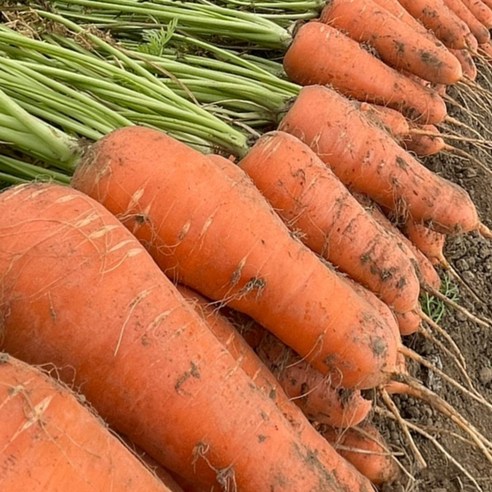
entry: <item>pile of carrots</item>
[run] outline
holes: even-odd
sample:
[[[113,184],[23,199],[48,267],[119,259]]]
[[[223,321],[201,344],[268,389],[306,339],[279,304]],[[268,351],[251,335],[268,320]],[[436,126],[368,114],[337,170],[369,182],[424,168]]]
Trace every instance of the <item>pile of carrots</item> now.
[[[401,467],[372,421],[373,403],[364,390],[378,391],[391,406],[390,394],[403,393],[424,399],[451,419],[492,463],[492,443],[443,400],[409,375],[407,361],[426,361],[403,344],[402,336],[443,330],[421,310],[419,299],[423,292],[439,293],[440,281],[436,266],[448,268],[443,251],[446,236],[475,232],[492,239],[466,190],[430,171],[415,157],[441,151],[446,145],[436,126],[447,120],[446,87],[459,83],[471,88],[477,71],[472,57],[491,53],[492,1],[329,0],[316,18],[290,30],[277,26],[281,46],[292,35],[282,61],[287,78],[302,86],[289,107],[279,108],[278,127],[258,136],[248,147],[236,128],[231,134],[236,155],[216,147],[223,123],[208,119],[216,152],[204,154],[178,136],[192,137],[196,120],[207,117],[201,108],[189,118],[187,131],[171,135],[150,126],[125,124],[90,144],[65,132],[66,115],[43,120],[42,108],[33,110],[27,94],[15,99],[7,77],[0,82],[0,138],[14,143],[0,165],[0,178],[17,184],[0,193],[0,433],[1,487],[5,490],[113,490],[352,492],[365,491],[398,480]],[[127,95],[116,102],[100,82],[97,105],[107,97],[108,115],[128,118],[136,103]],[[134,68],[129,86],[143,73],[123,49],[118,56]],[[83,1],[54,2],[66,15]],[[138,0],[114,0],[111,4],[139,10]],[[55,165],[54,182],[35,181]],[[241,11],[240,18],[254,23],[261,15]],[[79,78],[81,93],[89,99],[89,82]],[[40,16],[55,22],[57,15],[40,8]],[[77,9],[73,21],[83,23],[85,14]],[[183,115],[188,106],[171,96]],[[45,55],[62,53],[49,45]],[[226,6],[217,6],[224,23]],[[186,32],[188,15],[180,14]],[[131,101],[120,114],[117,105]],[[195,135],[202,143],[207,131]],[[23,62],[27,71],[35,62]]]

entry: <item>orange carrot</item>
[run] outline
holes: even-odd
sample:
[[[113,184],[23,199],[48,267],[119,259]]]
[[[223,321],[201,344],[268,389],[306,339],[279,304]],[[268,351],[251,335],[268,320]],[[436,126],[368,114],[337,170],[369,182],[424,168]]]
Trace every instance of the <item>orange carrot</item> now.
[[[306,427],[293,409],[290,399],[310,418],[337,427],[344,427],[357,424],[366,417],[371,408],[371,402],[363,398],[358,390],[334,389],[327,379],[274,336],[256,324],[249,322],[244,326],[235,315],[236,328],[226,317],[211,306],[204,297],[178,284],[178,290],[194,307],[214,334],[223,344],[261,391],[274,401],[299,432],[306,436]],[[251,341],[251,333],[255,331],[254,344],[252,348],[238,332],[247,331]],[[305,394],[308,387],[310,392]]]
[[[432,286],[436,289],[440,289],[440,279],[438,274],[432,264],[418,248],[406,237],[400,231],[383,213],[380,208],[365,197],[358,195],[354,195],[358,200],[364,204],[365,208],[377,222],[389,232],[398,242],[399,247],[402,248],[406,255],[415,261],[415,266],[422,283]]]
[[[367,423],[350,429],[338,430],[334,428],[324,427],[320,429],[321,434],[333,445],[342,456],[350,462],[364,475],[377,485],[389,484],[395,482],[399,476],[399,469],[394,458],[392,458],[388,447],[379,431],[372,424]]]
[[[293,136],[283,132],[272,132],[261,137],[239,164],[289,227],[308,246],[355,280],[379,295],[384,302],[398,310],[406,311],[418,306],[419,284],[412,264],[395,246],[390,236],[384,233],[331,171],[308,146]]]
[[[147,492],[170,492],[105,426],[99,418],[81,404],[81,400],[73,393],[43,372],[4,353],[0,353],[0,458],[3,467],[0,476],[0,489],[4,491],[27,491],[31,492],[56,491],[67,491],[88,492],[108,490]]]
[[[415,133],[410,132],[402,141],[402,145],[403,147],[419,156],[430,156],[438,153],[445,149],[446,145],[443,139],[438,136]],[[412,128],[415,130],[421,130],[425,132],[429,132],[436,135],[439,135],[439,129],[433,125],[425,125],[419,126],[417,125]]]
[[[321,13],[320,20],[347,34],[351,38],[360,43],[367,43],[375,48],[381,59],[387,64],[399,70],[406,70],[424,79],[435,83],[452,84],[460,80],[462,76],[461,66],[454,56],[443,46],[434,44],[429,38],[420,34],[404,22],[371,0],[330,0]]]
[[[485,43],[487,44],[482,44],[479,46],[481,54],[490,62],[492,62],[492,44],[490,43]]]
[[[468,194],[460,187],[431,172],[406,152],[382,130],[371,124],[355,105],[329,88],[321,86],[303,87],[295,102],[281,122],[279,129],[295,135],[309,145],[334,172],[347,187],[368,195],[377,202],[400,215],[409,216],[418,221],[431,222],[437,231],[452,233],[480,230],[485,236],[491,233],[480,223],[476,210]]]
[[[391,329],[355,292],[344,285],[321,263],[317,256],[292,237],[286,227],[244,172],[237,178],[230,176],[200,153],[160,132],[146,128],[132,127],[115,131],[97,143],[85,162],[78,167],[72,185],[100,201],[122,221],[146,246],[162,269],[175,279],[213,300],[246,313],[275,334],[326,375],[346,387],[372,387],[387,379],[395,359],[396,349]],[[350,361],[345,357],[351,351]]]
[[[398,111],[382,106],[366,103],[360,103],[358,107],[367,117],[375,121],[377,124],[382,125],[385,130],[399,142],[404,137],[408,135],[410,131],[410,126],[406,118]]]
[[[426,27],[408,12],[402,5],[398,0],[374,0],[379,6],[385,9],[404,22],[413,29],[420,34],[433,36],[433,34],[428,31]],[[440,45],[441,43],[439,40],[438,42]]]
[[[489,6],[481,0],[462,0],[463,4],[467,7],[476,18],[481,23],[488,29],[492,28],[492,6]]]
[[[475,81],[478,75],[478,71],[472,56],[468,50],[451,50],[454,55],[459,61],[462,67],[463,73],[469,80]]]
[[[328,380],[304,361],[274,336],[265,331],[265,334],[256,350],[257,354],[279,381],[287,396],[294,401],[309,419],[341,428],[359,424],[367,416],[372,407],[371,401],[363,398],[359,391],[340,388],[334,388],[330,385]]]
[[[419,250],[435,265],[439,265],[446,266],[448,263],[445,258],[443,252],[446,236],[430,229],[422,224],[409,220],[404,224],[403,229],[404,233],[415,246]]]
[[[452,11],[445,5],[443,0],[399,0],[399,2],[411,15],[422,23],[426,28],[434,33],[448,48],[463,49],[467,47],[467,37],[470,33],[468,26]]]
[[[132,447],[133,452],[138,455],[138,456],[163,484],[168,488],[170,492],[184,492],[182,488],[175,479],[171,473],[159,463],[141,449],[129,442],[128,444]]]
[[[422,319],[420,315],[416,310],[412,310],[404,313],[398,312],[395,313],[397,319],[400,332],[402,336],[408,336],[413,334],[417,332],[420,328],[421,323]]]
[[[388,106],[401,111],[409,118],[418,120],[423,123],[439,123],[446,117],[446,106],[440,97],[434,92],[426,89],[385,64],[366,51],[356,42],[330,26],[317,22],[310,22],[301,27],[285,55],[283,63],[287,75],[294,81],[302,85],[318,84],[329,85],[345,95],[360,100]]]
[[[102,206],[76,190],[51,184],[32,184],[11,188],[0,195],[0,235],[2,239],[0,259],[0,298],[3,346],[13,354],[33,363],[54,363],[61,379],[82,387],[87,398],[107,421],[164,466],[187,479],[209,487],[237,488],[248,492],[270,488],[293,491],[306,490],[369,490],[366,482],[330,448],[307,448],[275,405],[257,390],[244,372],[237,370],[237,363],[165,277],[138,241]]]
[[[472,33],[479,43],[485,43],[490,41],[490,34],[488,30],[476,17],[467,6],[465,1],[461,0],[444,0],[444,4],[458,16],[469,28]]]

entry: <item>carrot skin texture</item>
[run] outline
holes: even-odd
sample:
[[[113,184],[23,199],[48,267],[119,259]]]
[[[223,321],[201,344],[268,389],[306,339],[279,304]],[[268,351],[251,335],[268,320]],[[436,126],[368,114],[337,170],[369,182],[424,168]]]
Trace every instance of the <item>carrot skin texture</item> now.
[[[394,362],[396,353],[390,329],[379,316],[350,289],[340,283],[312,252],[291,237],[289,231],[245,174],[237,179],[223,171],[198,152],[158,131],[136,127],[118,130],[99,141],[93,149],[90,159],[80,166],[74,176],[73,185],[99,201],[122,221],[143,243],[165,273],[209,298],[246,313],[277,335],[322,372],[347,387],[373,387],[386,380]],[[336,304],[337,295],[342,304]]]
[[[444,0],[444,4],[458,16],[468,27],[479,43],[485,43],[490,41],[490,34],[488,30],[474,15],[463,0]]]
[[[366,0],[362,3],[358,0],[330,0],[321,13],[320,20],[345,33],[354,40],[360,43],[367,43],[374,47],[383,61],[390,66],[399,70],[406,70],[434,83],[453,84],[460,80],[462,76],[461,66],[445,47],[434,44],[429,38],[420,34],[401,20],[371,0]]]
[[[341,462],[340,486],[332,473],[314,458],[313,466],[306,467],[307,456],[317,451],[303,447],[294,432],[275,406],[252,388],[250,379],[237,368],[237,364],[173,287],[137,240],[103,207],[78,191],[52,184],[32,184],[12,188],[0,195],[0,233],[4,239],[0,251],[0,301],[3,331],[2,347],[32,363],[54,363],[60,378],[79,387],[107,421],[164,466],[189,479],[208,486],[234,483],[242,490],[325,490],[366,490],[364,483]],[[324,452],[330,453],[336,468],[336,454],[328,448]],[[90,285],[91,295],[83,288]]]
[[[371,204],[367,198],[356,194],[356,199],[365,204],[366,209],[377,222],[391,234],[392,234],[402,250],[405,251],[406,255],[415,261],[415,267],[420,279],[422,283],[432,286],[436,289],[440,288],[441,279],[428,258],[391,222],[375,204]]]
[[[371,218],[332,172],[308,146],[292,135],[278,131],[262,136],[239,163],[239,167],[245,171],[289,227],[300,234],[300,239],[309,247],[357,281],[379,295],[388,304],[398,310],[409,310],[418,305],[419,283],[411,263],[394,247],[391,239]]]
[[[462,1],[475,17],[481,23],[488,29],[492,28],[492,6],[485,3],[481,0],[462,0]]]
[[[404,22],[418,33],[428,35],[434,36],[427,28],[408,12],[401,4],[398,0],[374,0],[374,2],[391,13],[396,17]],[[438,41],[439,45],[442,42]]]
[[[382,130],[370,124],[365,116],[349,101],[327,87],[311,86],[302,88],[299,96],[279,125],[279,129],[292,134],[308,144],[348,188],[368,195],[379,204],[402,215],[408,214],[415,220],[432,223],[434,228],[443,232],[465,232],[478,229],[480,223],[475,207],[465,190],[433,173],[417,161]]]
[[[399,2],[410,14],[418,20],[449,48],[462,49],[467,48],[467,36],[470,32],[468,26],[452,11],[445,5],[443,0],[399,0]]]
[[[301,27],[285,55],[283,63],[285,71],[291,80],[304,86],[315,84],[330,85],[345,95],[359,100],[384,105],[399,110],[411,119],[424,123],[440,123],[446,116],[446,107],[443,100],[435,93],[421,86],[385,64],[366,51],[355,41],[328,25],[312,21]]]
[[[446,265],[447,263],[443,253],[446,239],[446,236],[430,229],[422,224],[409,220],[404,224],[403,229],[404,233],[415,246],[420,251],[430,260],[433,265]]]
[[[332,387],[328,379],[303,360],[294,352],[277,338],[257,324],[245,323],[235,324],[237,329],[245,338],[255,352],[269,370],[273,374],[287,396],[312,420],[336,427],[343,428],[359,423],[366,418],[372,407],[371,401],[364,399],[359,391]]]
[[[369,119],[374,120],[377,124],[382,125],[385,130],[399,143],[410,131],[410,126],[406,118],[398,111],[382,106],[366,103],[360,103],[359,110],[365,114]]]
[[[459,61],[462,66],[463,73],[469,80],[475,81],[478,75],[478,71],[475,63],[474,62],[473,58],[468,50],[451,50],[454,55]]]
[[[80,402],[76,395],[43,372],[4,353],[0,353],[0,442],[2,469],[0,477],[0,488],[5,491],[53,492],[109,490],[145,492],[170,492],[106,427],[102,421]]]
[[[412,133],[402,140],[402,146],[407,150],[413,152],[419,156],[428,156],[436,154],[443,150],[445,147],[445,143],[442,137],[436,136],[423,135],[416,133]],[[418,128],[439,135],[439,129],[433,125],[414,126],[414,128]]]
[[[389,456],[380,454],[387,452],[388,447],[380,433],[373,425],[367,423],[355,428],[347,429],[342,431],[332,428],[327,427],[321,430],[322,435],[337,449],[339,453],[349,461],[363,474],[375,484],[380,486],[384,484],[391,483],[397,480],[399,476],[399,469],[394,459]]]

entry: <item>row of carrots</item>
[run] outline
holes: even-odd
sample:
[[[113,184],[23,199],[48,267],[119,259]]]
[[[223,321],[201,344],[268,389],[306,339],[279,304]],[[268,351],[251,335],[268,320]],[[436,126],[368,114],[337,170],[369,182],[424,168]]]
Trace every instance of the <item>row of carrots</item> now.
[[[74,156],[78,161],[70,187],[39,183],[16,186],[0,194],[0,315],[3,350],[31,364],[53,364],[55,377],[81,390],[105,421],[159,464],[175,474],[169,490],[204,490],[361,491],[396,478],[398,469],[376,430],[363,422],[372,407],[359,391],[378,387],[384,395],[401,392],[429,399],[452,417],[491,461],[492,443],[441,400],[407,375],[405,359],[421,359],[403,345],[400,336],[422,331],[422,319],[432,324],[419,307],[420,288],[437,291],[440,281],[433,264],[443,263],[443,235],[476,231],[491,238],[466,191],[427,170],[383,128],[385,109],[344,98],[341,94],[398,109],[421,124],[438,123],[447,117],[445,105],[438,93],[414,78],[448,86],[464,77],[459,60],[429,34],[428,28],[452,49],[472,49],[479,30],[458,21],[459,32],[442,19],[443,9],[428,17],[429,2],[418,11],[419,2],[369,2],[329,1],[320,19],[301,26],[283,60],[287,75],[304,87],[275,132],[264,134],[238,162],[216,155],[206,156],[163,133],[138,126],[116,130]],[[2,405],[13,427],[4,436],[5,485],[11,489],[64,490],[67,480],[79,480],[77,490],[107,490],[109,481],[120,490],[166,490],[111,435],[58,385],[6,355],[2,357]],[[34,465],[19,439],[43,443],[49,464],[35,473],[19,472],[14,464],[25,457],[27,470]],[[217,311],[224,305],[251,316],[259,325],[236,318],[235,327]],[[382,17],[392,36],[389,45],[384,35],[365,36]],[[408,239],[388,221],[383,211],[403,220]],[[370,43],[392,68],[360,48],[359,42]],[[402,19],[420,20],[420,32],[402,29]],[[365,74],[365,85],[358,86],[351,74]],[[350,452],[351,447],[369,448],[373,455]],[[85,421],[83,436],[75,428]],[[394,70],[413,72],[413,79]],[[353,279],[338,274],[330,263]],[[317,431],[306,417],[321,425]],[[340,455],[328,443],[339,446]]]

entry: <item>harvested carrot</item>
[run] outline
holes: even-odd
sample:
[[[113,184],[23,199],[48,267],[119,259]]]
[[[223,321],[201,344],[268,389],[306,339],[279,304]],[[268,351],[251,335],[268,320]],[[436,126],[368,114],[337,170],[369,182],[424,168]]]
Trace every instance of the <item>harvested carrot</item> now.
[[[398,312],[395,313],[397,319],[400,332],[402,336],[407,336],[411,335],[419,331],[421,325],[422,319],[419,313],[415,309],[404,313]]]
[[[307,145],[287,132],[271,132],[261,137],[238,165],[252,178],[255,184],[288,226],[308,246],[351,277],[377,294],[389,305],[398,310],[406,311],[418,306],[419,284],[412,264],[394,245],[391,237],[382,231],[332,172]]]
[[[4,491],[27,491],[31,492],[64,491],[90,492],[107,490],[153,492],[170,492],[106,427],[102,421],[81,403],[81,399],[67,388],[36,368],[26,364],[5,353],[0,353],[0,456],[2,470],[0,477],[0,488]]]
[[[194,289],[213,300],[248,314],[276,335],[334,381],[347,387],[373,387],[387,379],[395,359],[396,349],[391,330],[373,309],[326,268],[314,253],[292,238],[287,228],[247,176],[230,176],[200,153],[160,132],[146,128],[132,127],[115,131],[99,141],[74,175],[73,185],[99,201],[122,221],[148,249],[161,268],[176,280]]]
[[[171,492],[184,492],[182,488],[176,480],[170,471],[169,471],[140,448],[134,445],[130,442],[127,443],[131,446],[133,451],[168,489]]]
[[[371,124],[355,105],[329,88],[321,86],[303,87],[295,102],[281,122],[279,129],[295,135],[309,145],[333,171],[346,186],[356,191],[367,194],[378,203],[402,216],[409,216],[418,221],[432,222],[434,228],[442,232],[454,233],[478,230],[485,235],[490,235],[490,231],[480,223],[477,212],[467,192],[458,186],[431,172],[406,152],[382,130]]]
[[[471,32],[480,44],[485,43],[490,41],[490,34],[488,30],[477,18],[471,11],[463,0],[444,0],[444,4],[458,16],[467,25]]]
[[[407,120],[400,112],[387,107],[366,103],[360,103],[358,106],[360,111],[377,124],[382,125],[385,130],[399,142],[410,133],[410,126]]]
[[[451,50],[454,55],[459,61],[462,67],[463,72],[464,76],[470,80],[475,81],[478,75],[478,71],[472,56],[468,50]]]
[[[371,0],[330,0],[321,13],[320,20],[347,34],[351,38],[360,43],[367,43],[375,48],[380,58],[387,64],[399,70],[406,70],[426,80],[441,84],[453,84],[460,80],[462,76],[461,66],[454,56],[442,45],[437,45],[429,38],[420,34],[394,15]]]
[[[245,323],[236,319],[234,323],[237,329],[248,341],[258,356],[275,377],[285,393],[311,420],[342,428],[359,423],[366,418],[372,407],[371,402],[362,397],[360,391],[333,387],[328,379],[308,364],[277,338],[255,323]]]
[[[398,0],[372,0],[376,3],[381,7],[385,9],[404,22],[413,29],[420,34],[426,35],[431,34],[424,25],[420,22],[407,11]],[[439,40],[438,42],[440,45],[441,43]]]
[[[478,20],[481,23],[488,29],[492,28],[492,6],[489,6],[481,0],[462,0],[463,3],[471,12]]]
[[[363,203],[368,213],[398,241],[398,245],[405,253],[408,257],[415,261],[415,267],[421,281],[421,283],[431,286],[439,290],[441,281],[438,274],[432,264],[420,250],[406,237],[400,231],[383,213],[379,207],[363,196],[357,194],[354,195],[359,202]]]
[[[320,429],[321,434],[332,444],[342,456],[350,462],[364,475],[377,485],[389,484],[395,482],[399,476],[399,468],[394,458],[392,458],[389,448],[384,439],[377,429],[372,424],[366,423],[356,427],[342,430],[338,430],[334,428],[324,427]]]
[[[446,266],[448,263],[444,256],[443,252],[446,236],[431,229],[422,224],[409,220],[404,224],[403,229],[404,233],[415,246],[419,250],[431,261],[433,265],[437,265]]]
[[[442,99],[434,92],[426,89],[385,64],[366,51],[356,42],[332,27],[319,22],[309,22],[301,27],[285,55],[283,63],[287,75],[294,81],[302,85],[321,84],[331,86],[345,95],[360,100],[388,106],[401,111],[408,117],[424,123],[439,123],[446,117],[446,107]]]
[[[409,151],[413,152],[418,156],[428,156],[437,154],[447,147],[442,137],[437,136],[440,134],[438,128],[433,125],[425,125],[419,126],[415,125],[412,130],[402,141],[402,146]],[[423,131],[423,133],[418,133],[419,129]]]
[[[448,48],[463,49],[467,47],[467,37],[470,33],[468,26],[452,11],[444,4],[444,0],[399,0],[399,2],[411,15],[422,23],[426,28],[434,33]]]
[[[2,321],[2,345],[13,354],[33,363],[54,363],[61,379],[82,387],[87,398],[108,422],[168,469],[202,485],[252,491],[268,489],[349,491],[369,490],[365,481],[330,448],[306,448],[273,402],[257,391],[245,373],[237,370],[237,363],[223,347],[165,277],[138,241],[102,206],[76,190],[51,184],[31,184],[11,188],[0,195],[0,234],[2,238],[0,261],[0,301]]]
[[[490,43],[484,43],[486,44],[481,44],[479,47],[481,54],[490,62],[488,63],[492,62],[492,44]]]

